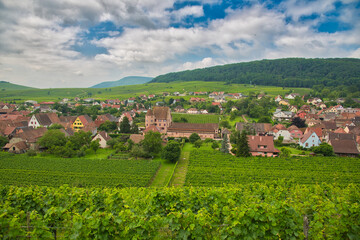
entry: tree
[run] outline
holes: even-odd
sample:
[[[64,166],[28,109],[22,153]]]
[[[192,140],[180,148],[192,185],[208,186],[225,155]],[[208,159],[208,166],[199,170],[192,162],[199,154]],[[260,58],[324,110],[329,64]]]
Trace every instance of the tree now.
[[[271,118],[268,116],[261,116],[258,120],[257,122],[260,123],[271,123]]]
[[[142,157],[144,155],[144,151],[140,146],[136,145],[134,145],[131,150],[130,153],[131,156],[135,157],[136,161],[138,158],[138,157]]]
[[[216,141],[214,141],[211,146],[214,150],[218,148],[219,148],[219,143]]]
[[[70,135],[69,140],[72,144],[74,150],[78,150],[82,147],[85,146],[89,146],[91,141],[91,132],[77,131],[79,132],[75,132],[74,135],[71,136]]]
[[[6,137],[0,135],[0,148],[1,148],[6,145],[9,141],[8,140]]]
[[[133,122],[131,125],[131,127],[130,132],[134,134],[138,134],[139,133],[139,129],[137,125]]]
[[[228,121],[226,120],[222,120],[219,125],[220,125],[220,127],[226,128],[230,129],[231,127]]]
[[[100,148],[100,144],[98,140],[94,140],[96,141],[91,141],[90,146],[90,147],[96,154],[96,151]]]
[[[248,139],[245,131],[244,130],[238,135],[237,142],[237,149],[236,156],[239,157],[247,157],[251,156],[250,152],[250,148],[248,144]]]
[[[116,122],[112,122],[108,120],[106,121],[99,126],[98,130],[101,131],[112,132],[116,130],[117,129],[117,125]]]
[[[299,128],[304,128],[306,127],[305,120],[306,119],[301,119],[300,117],[296,117],[292,119],[292,121],[291,125],[294,125]]]
[[[50,150],[50,152],[52,148],[59,146],[65,146],[65,145],[67,141],[64,133],[57,129],[53,129],[55,130],[49,130],[40,138],[38,142],[40,146],[44,147]]]
[[[197,140],[194,142],[194,146],[197,148],[200,148],[202,145],[202,141],[201,140]]]
[[[228,134],[224,134],[223,139],[221,143],[221,146],[220,151],[224,153],[229,153],[229,141],[227,135]]]
[[[196,142],[194,141],[201,140],[200,136],[196,133],[192,133],[189,138],[190,143],[194,144]]]
[[[317,154],[322,154],[324,156],[333,156],[335,155],[333,149],[334,148],[330,145],[326,143],[321,143],[319,146],[315,147],[312,148],[312,151]]]
[[[170,140],[167,144],[163,149],[161,156],[162,158],[167,160],[173,163],[175,163],[179,159],[181,152],[180,144],[178,142]]]
[[[125,116],[120,124],[120,133],[131,133],[131,127],[129,121],[129,119]]]
[[[61,124],[55,123],[56,124],[52,124],[52,125],[48,127],[48,130],[60,129],[64,128]]]
[[[144,137],[144,140],[142,140],[141,144],[146,152],[152,155],[160,152],[162,147],[162,143],[161,134],[158,132],[149,131]]]
[[[282,157],[286,157],[284,158],[289,157],[290,157],[291,151],[288,149],[283,147],[282,149],[281,147],[281,151],[280,156]]]

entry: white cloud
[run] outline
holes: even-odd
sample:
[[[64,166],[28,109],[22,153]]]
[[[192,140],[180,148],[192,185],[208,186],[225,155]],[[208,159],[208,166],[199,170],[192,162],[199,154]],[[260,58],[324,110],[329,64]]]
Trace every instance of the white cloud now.
[[[221,64],[267,58],[292,57],[359,57],[360,21],[357,9],[349,7],[341,9],[339,19],[352,25],[352,29],[348,31],[330,33],[319,33],[313,28],[320,20],[297,21],[301,16],[316,13],[323,19],[327,11],[334,10],[334,0],[325,0],[308,2],[289,0],[282,3],[278,9],[267,9],[264,5],[256,3],[240,9],[228,9],[226,18],[210,21],[206,24],[195,25],[190,28],[180,28],[168,27],[173,23],[180,22],[188,16],[200,17],[205,15],[203,6],[187,6],[175,11],[169,11],[173,6],[175,0],[163,1],[153,0],[141,1],[93,0],[85,1],[71,0],[25,1],[0,0],[0,76],[1,80],[6,80],[21,84],[39,87],[87,87],[99,82],[115,80],[128,75],[154,76],[172,71],[207,67]],[[123,28],[123,32],[103,30],[109,37],[91,41],[97,46],[106,48],[107,53],[99,54],[94,57],[86,57],[72,48],[75,43],[79,45],[85,42],[82,37],[89,32],[88,28],[103,21],[110,21]],[[203,4],[216,4],[218,0],[202,0]],[[288,23],[285,19],[290,16],[295,20]]]

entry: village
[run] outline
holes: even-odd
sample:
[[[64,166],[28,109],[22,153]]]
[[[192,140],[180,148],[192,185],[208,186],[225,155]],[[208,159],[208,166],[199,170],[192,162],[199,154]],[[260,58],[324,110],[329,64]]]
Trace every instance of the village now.
[[[118,133],[126,133],[135,144],[141,142],[149,131],[160,133],[165,144],[168,139],[188,138],[195,132],[202,140],[209,139],[223,141],[224,136],[230,139],[231,134],[235,131],[247,130],[251,156],[279,156],[281,151],[273,144],[281,140],[281,144],[294,146],[306,150],[324,143],[331,145],[335,154],[339,156],[359,157],[360,129],[360,108],[343,108],[344,99],[336,99],[336,105],[325,104],[320,98],[313,98],[295,93],[290,93],[283,96],[270,97],[265,94],[259,94],[250,97],[240,93],[210,92],[188,92],[184,93],[176,92],[172,93],[164,92],[161,97],[153,94],[136,96],[123,100],[110,100],[101,101],[91,98],[85,98],[63,99],[59,102],[37,102],[30,99],[21,104],[5,103],[0,103],[0,134],[4,142],[2,150],[14,153],[24,153],[29,150],[38,151],[43,151],[44,147],[39,145],[38,141],[50,128],[56,128],[63,132],[66,137],[71,136],[76,132],[82,131],[91,133],[92,141],[98,141],[101,148],[109,147],[107,142]],[[261,99],[270,104],[271,111],[268,118],[252,118],[242,113],[236,103],[249,99],[258,106]],[[232,117],[236,124],[231,124],[227,121],[222,121],[207,123],[191,123],[186,120],[187,115],[201,115],[210,116],[215,114]],[[130,126],[130,130],[122,131],[121,124],[125,118]],[[183,114],[182,121],[173,119],[172,114]],[[105,123],[115,123],[115,128],[107,129],[103,127]]]

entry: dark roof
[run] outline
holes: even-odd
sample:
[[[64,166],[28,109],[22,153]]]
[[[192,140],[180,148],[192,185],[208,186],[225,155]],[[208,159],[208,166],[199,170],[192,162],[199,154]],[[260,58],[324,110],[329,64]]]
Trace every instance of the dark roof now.
[[[61,122],[56,114],[57,113],[37,113],[39,114],[35,114],[35,118],[36,118],[40,125],[45,126],[50,126],[51,124]]]
[[[37,129],[29,128],[23,128],[21,132],[15,135],[14,138],[20,138],[25,141],[28,142],[36,142],[38,138],[42,137],[47,130],[47,128],[35,128]]]
[[[334,152],[334,153],[343,154],[359,154],[359,152],[356,146],[356,144],[355,140],[331,140],[330,143],[330,145],[332,145]]]
[[[80,120],[84,126],[92,122],[93,122],[91,117],[87,115],[83,115],[79,116],[79,118]]]
[[[323,121],[322,124],[323,124],[325,129],[329,129],[334,130],[337,128],[336,123],[335,121]]]
[[[101,131],[97,133],[106,141],[106,142],[112,139],[107,132],[103,131]]]
[[[268,153],[272,152],[272,153],[276,152],[276,153],[280,152],[279,150],[274,147],[273,137],[271,136],[250,136],[249,134],[248,139],[248,141],[251,153],[252,152],[268,152]]]
[[[167,119],[168,113],[170,113],[170,108],[168,107],[153,107],[155,108],[151,109],[148,110],[146,115],[149,116],[154,115],[156,119]]]
[[[184,132],[209,132],[214,133],[214,131],[219,129],[219,125],[215,123],[207,123],[203,124],[199,123],[175,123],[175,122],[171,124],[167,131],[170,132],[175,132],[179,131]]]
[[[240,131],[244,130],[244,127],[248,126],[254,129],[256,133],[264,133],[269,132],[272,126],[270,123],[247,123],[239,122],[237,123],[236,124],[236,128],[239,132]]]
[[[332,140],[356,140],[356,138],[355,134],[349,133],[338,133],[330,132],[329,134],[329,138],[330,142]]]

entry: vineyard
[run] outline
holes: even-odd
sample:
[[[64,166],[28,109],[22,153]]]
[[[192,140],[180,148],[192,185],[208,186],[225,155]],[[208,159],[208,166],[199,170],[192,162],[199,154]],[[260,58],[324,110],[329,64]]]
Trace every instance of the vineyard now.
[[[358,239],[360,231],[360,193],[359,185],[351,185],[341,188],[331,184],[311,185],[302,185],[280,181],[281,182],[256,183],[218,188],[187,187],[183,188],[73,188],[65,185],[58,188],[32,186],[28,187],[0,186],[0,238],[5,239],[29,238],[34,239],[306,239]]]
[[[64,184],[68,184],[72,186],[97,186],[120,187],[142,187],[147,186],[151,178],[153,177],[160,165],[160,162],[144,160],[102,159],[88,159],[78,158],[76,159],[38,158],[29,157],[25,155],[15,155],[0,153],[0,184],[5,185],[12,185],[23,186],[28,185],[55,186],[59,186]]]
[[[270,180],[287,179],[302,184],[311,184],[324,182],[341,184],[360,183],[360,161],[356,158],[322,157],[276,158],[237,158],[229,154],[226,155],[218,151],[206,150],[193,150],[190,155],[187,175],[185,185],[190,186],[221,186],[225,183],[228,184],[254,182],[262,182]]]
[[[174,122],[181,120],[181,118],[182,118],[186,119],[188,123],[219,123],[219,119],[221,118],[222,120],[223,116],[222,115],[210,114],[188,114],[176,113],[172,113],[172,118]]]

